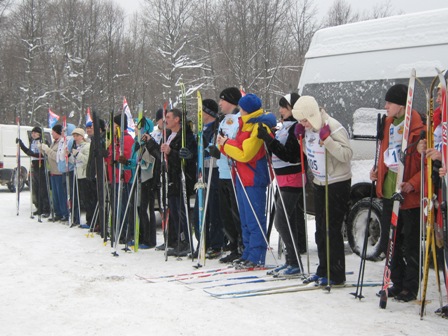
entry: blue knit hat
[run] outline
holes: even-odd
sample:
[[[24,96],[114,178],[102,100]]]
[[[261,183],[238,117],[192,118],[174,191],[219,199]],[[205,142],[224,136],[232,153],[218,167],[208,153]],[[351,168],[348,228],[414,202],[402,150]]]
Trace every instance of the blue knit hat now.
[[[250,114],[260,109],[262,105],[262,103],[261,99],[254,94],[247,94],[239,100],[239,106],[245,111]]]

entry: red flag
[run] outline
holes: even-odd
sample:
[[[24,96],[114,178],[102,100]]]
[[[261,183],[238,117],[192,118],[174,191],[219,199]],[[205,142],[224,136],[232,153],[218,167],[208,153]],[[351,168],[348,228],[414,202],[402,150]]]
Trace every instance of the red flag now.
[[[92,121],[92,120],[90,112],[90,107],[87,107],[86,118],[86,126],[91,126],[93,122]]]

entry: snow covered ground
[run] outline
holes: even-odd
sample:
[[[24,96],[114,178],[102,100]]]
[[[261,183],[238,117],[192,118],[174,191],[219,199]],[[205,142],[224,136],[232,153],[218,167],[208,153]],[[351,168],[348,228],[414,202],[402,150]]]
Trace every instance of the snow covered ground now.
[[[355,288],[335,288],[328,294],[321,290],[233,299],[214,299],[203,291],[204,284],[184,284],[166,280],[150,283],[136,276],[155,276],[193,272],[192,262],[185,258],[181,262],[172,257],[165,263],[162,252],[151,250],[127,253],[120,250],[120,257],[112,257],[110,245],[104,246],[99,236],[87,239],[85,230],[45,221],[39,224],[36,219],[30,219],[29,190],[22,192],[20,216],[16,216],[15,195],[0,187],[0,270],[0,299],[0,335],[208,335],[330,335],[448,335],[448,322],[432,313],[440,305],[436,288],[434,272],[430,272],[427,313],[422,321],[419,316],[419,305],[415,303],[401,303],[390,300],[385,311],[378,308],[377,287],[367,287],[363,289],[364,300],[357,300],[350,294]],[[366,264],[366,280],[381,281],[384,262]],[[355,273],[347,275],[347,281],[356,281],[360,258],[347,250],[347,270]],[[308,222],[311,270],[315,271],[316,249],[313,239],[314,222],[311,216]],[[206,268],[222,267],[217,260],[207,261]],[[234,286],[226,289],[261,286],[267,284],[254,284],[250,286]],[[271,239],[275,251],[277,238],[275,233]],[[268,263],[274,264],[272,256],[268,254]],[[258,276],[266,272],[252,272]]]

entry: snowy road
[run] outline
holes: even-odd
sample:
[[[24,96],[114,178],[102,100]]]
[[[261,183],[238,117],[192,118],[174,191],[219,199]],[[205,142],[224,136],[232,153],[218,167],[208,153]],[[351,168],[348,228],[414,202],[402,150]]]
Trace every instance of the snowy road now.
[[[157,283],[149,283],[138,278],[136,274],[147,276],[193,272],[192,262],[186,259],[179,261],[173,258],[165,262],[162,253],[154,250],[141,250],[137,253],[120,253],[119,257],[112,257],[110,245],[104,247],[99,236],[87,238],[84,230],[50,222],[37,223],[37,219],[30,219],[29,191],[22,192],[21,216],[16,216],[15,195],[8,192],[6,188],[0,188],[0,254],[1,281],[0,292],[0,335],[159,335],[258,335],[406,335],[448,335],[448,322],[432,313],[438,306],[438,295],[436,290],[434,271],[430,272],[427,314],[422,322],[418,316],[419,306],[415,303],[400,303],[390,300],[386,311],[378,308],[377,287],[366,287],[363,292],[366,298],[361,301],[355,299],[349,294],[354,288],[333,289],[329,295],[320,290],[236,299],[216,299],[205,293],[200,285],[161,281]],[[381,281],[383,263],[368,262],[365,280]],[[360,258],[352,254],[346,254],[347,270],[355,273],[347,276],[347,280],[356,281]],[[316,250],[311,238],[311,270],[315,270]],[[215,260],[207,261],[207,268],[222,266]],[[314,222],[309,220],[309,237],[313,236]],[[269,254],[269,263],[275,263]]]

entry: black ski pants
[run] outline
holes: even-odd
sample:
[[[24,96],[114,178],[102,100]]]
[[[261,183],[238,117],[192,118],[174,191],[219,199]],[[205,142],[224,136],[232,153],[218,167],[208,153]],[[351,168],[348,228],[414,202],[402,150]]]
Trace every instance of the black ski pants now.
[[[345,261],[344,242],[342,228],[344,217],[348,209],[348,205],[350,194],[351,180],[333,183],[328,185],[328,201],[329,225],[328,236],[329,242],[330,280],[337,284],[345,281]],[[314,196],[316,216],[315,214],[316,227],[315,240],[317,245],[319,262],[316,273],[319,277],[328,277],[327,272],[327,250],[326,246],[327,242],[326,225],[326,217],[325,186],[321,186],[314,184],[315,191]]]
[[[229,249],[233,252],[237,252],[239,248],[242,248],[242,238],[241,223],[237,204],[234,190],[231,179],[219,179],[219,211],[223,225],[225,234],[229,242]]]
[[[418,295],[419,283],[419,260],[420,220],[420,208],[412,208],[414,209],[401,210],[400,208],[396,232],[396,237],[394,250],[391,263],[391,280],[396,287],[410,291],[415,295]],[[383,199],[383,213],[382,217],[383,223],[383,228],[390,228],[391,216],[392,215],[393,201],[389,199]]]

